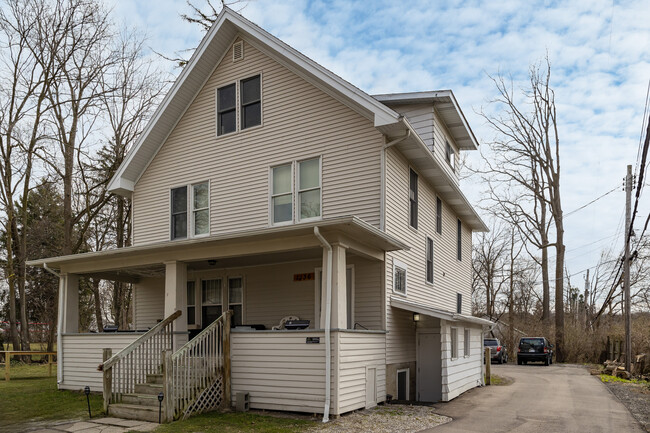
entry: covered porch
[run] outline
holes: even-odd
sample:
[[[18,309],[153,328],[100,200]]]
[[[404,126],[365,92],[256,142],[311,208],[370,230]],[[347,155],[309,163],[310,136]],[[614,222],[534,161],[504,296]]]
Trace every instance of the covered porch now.
[[[325,396],[325,340],[329,328],[331,359],[332,414],[348,407],[339,384],[346,380],[357,381],[353,400],[365,402],[365,364],[378,366],[369,373],[375,377],[368,404],[374,404],[383,395],[385,360],[385,311],[384,264],[385,252],[405,248],[402,243],[357,218],[346,217],[295,226],[275,227],[252,232],[131,247],[123,249],[34,261],[29,264],[48,267],[60,273],[59,326],[59,345],[62,349],[58,375],[59,388],[80,389],[87,385],[94,391],[102,391],[102,373],[96,369],[102,362],[102,349],[111,347],[113,355],[134,341],[145,331],[177,311],[182,315],[173,321],[172,350],[177,350],[226,311],[232,310],[232,399],[239,392],[250,392],[252,407],[273,407],[322,413]],[[109,333],[78,333],[78,289],[80,276],[90,276],[134,284],[132,329]],[[286,389],[267,381],[279,372],[283,368],[299,387],[308,388],[303,394],[314,395],[312,406],[288,381]],[[303,330],[273,330],[288,316],[309,322]],[[352,361],[361,363],[349,379],[339,376],[341,366]],[[284,359],[271,360],[273,348],[279,343],[291,346],[283,354]],[[345,350],[360,347],[377,352],[369,357],[357,353],[345,355]],[[282,402],[282,396],[293,395],[303,409]],[[311,383],[300,378],[300,373],[315,378]],[[330,324],[325,320],[329,300]],[[363,366],[364,378],[359,375]],[[295,368],[299,363],[305,369]]]

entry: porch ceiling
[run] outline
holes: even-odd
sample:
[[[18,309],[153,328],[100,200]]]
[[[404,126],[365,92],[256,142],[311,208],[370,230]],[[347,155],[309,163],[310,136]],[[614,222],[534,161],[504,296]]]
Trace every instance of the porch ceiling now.
[[[126,278],[137,278],[160,272],[166,262],[178,261],[187,262],[195,262],[197,266],[206,266],[200,261],[217,260],[217,267],[251,265],[269,260],[283,261],[315,258],[322,254],[321,244],[314,234],[314,227],[318,226],[321,232],[329,242],[339,242],[347,246],[351,253],[382,260],[384,251],[408,249],[406,244],[358,218],[350,216],[288,226],[274,227],[202,238],[177,241],[169,241],[110,250],[27,261],[28,266],[46,267],[66,273],[93,274],[103,278],[126,281]]]

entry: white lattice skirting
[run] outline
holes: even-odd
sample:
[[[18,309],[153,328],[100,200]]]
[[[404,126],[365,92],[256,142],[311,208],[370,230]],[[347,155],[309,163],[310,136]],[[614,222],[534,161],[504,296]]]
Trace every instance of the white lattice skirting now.
[[[184,412],[182,418],[184,420],[194,415],[215,410],[221,407],[224,400],[224,385],[223,376],[219,375],[213,382],[213,383],[205,388],[197,398],[195,402],[188,406]]]

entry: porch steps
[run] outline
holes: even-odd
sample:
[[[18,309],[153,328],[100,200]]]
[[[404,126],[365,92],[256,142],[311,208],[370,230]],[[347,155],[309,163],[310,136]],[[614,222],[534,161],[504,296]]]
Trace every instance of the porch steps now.
[[[124,394],[122,397],[122,403],[113,403],[108,406],[108,414],[115,417],[153,422],[158,422],[159,416],[159,407],[158,394],[163,391],[163,379],[161,374],[148,374],[145,383],[135,384],[135,393]]]

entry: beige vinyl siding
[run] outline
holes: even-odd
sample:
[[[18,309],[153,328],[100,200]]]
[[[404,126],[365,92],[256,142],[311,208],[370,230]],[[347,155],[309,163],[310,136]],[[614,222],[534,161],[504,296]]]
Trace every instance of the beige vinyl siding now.
[[[378,330],[382,329],[382,301],[383,301],[381,281],[382,266],[381,262],[367,260],[357,257],[352,257],[348,256],[348,264],[354,265],[354,322],[359,324],[368,329],[373,330]]]
[[[409,204],[408,200],[409,166],[407,161],[398,150],[391,148],[387,153],[386,198],[386,232],[406,242],[410,246],[410,251],[387,252],[387,292],[389,297],[392,293],[393,283],[392,269],[395,259],[408,265],[407,278],[407,300],[452,312],[456,311],[456,292],[463,295],[463,311],[470,315],[471,289],[471,230],[463,223],[462,242],[462,261],[457,261],[457,218],[448,204],[443,201],[443,235],[438,234],[435,229],[435,215],[436,195],[434,190],[422,177],[418,175],[418,230],[411,228],[408,224]],[[433,238],[434,248],[434,285],[426,283],[426,236]]]
[[[93,392],[101,392],[103,388],[102,373],[97,370],[98,365],[102,363],[103,348],[111,348],[114,354],[121,350],[140,336],[143,333],[99,333],[97,334],[63,334],[62,339],[62,346],[61,350],[63,367],[63,382],[59,384],[59,389],[78,390],[83,390],[85,386],[89,386]]]
[[[387,364],[393,364],[411,362],[416,361],[416,349],[415,324],[413,321],[413,313],[403,310],[391,307],[387,305],[387,327],[388,333],[386,337],[386,350]]]
[[[381,152],[383,137],[369,121],[249,45],[244,43],[245,58],[233,64],[230,50],[204,86],[136,184],[133,199],[134,245],[168,240],[170,223],[169,194],[172,187],[210,180],[210,226],[212,235],[267,227],[269,223],[269,166],[322,156],[322,218],[355,215],[378,227],[380,218]],[[223,136],[216,137],[216,88],[261,73],[262,77],[262,126]]]
[[[467,323],[457,322],[453,323],[442,321],[441,334],[442,356],[442,401],[448,401],[456,397],[464,392],[481,384],[482,366],[482,359],[481,355],[483,347],[482,342],[482,328]],[[458,358],[454,359],[451,358],[451,327],[457,328],[458,342]],[[470,356],[466,357],[464,353],[464,329],[470,329]]]
[[[239,273],[245,275],[245,315],[245,324],[264,324],[268,329],[279,324],[280,320],[286,316],[297,316],[304,320],[311,320],[310,328],[319,327],[314,323],[315,301],[315,281],[293,281],[293,275],[297,274],[314,272],[315,267],[321,266],[321,261],[310,261],[308,262],[289,263],[241,269]],[[232,274],[237,274],[238,270],[233,270]]]
[[[380,402],[385,400],[386,390],[386,333],[374,334],[361,331],[354,332],[338,332],[339,361],[338,366],[339,387],[338,392],[338,413],[345,413],[357,409],[366,407],[366,371],[368,367],[376,369],[376,395],[371,398],[374,402]]]
[[[164,319],[165,278],[142,278],[134,287],[134,315],[135,319],[134,328],[138,330],[145,330],[154,326],[160,320]],[[187,314],[183,311],[183,315]]]
[[[248,392],[250,396],[250,407],[254,409],[281,410],[314,413],[322,413],[324,405],[325,367],[325,354],[324,333],[320,331],[305,332],[301,331],[253,332],[239,332],[235,331],[231,334],[232,386],[233,405],[239,392]],[[320,344],[306,344],[306,337],[320,337]]]
[[[432,103],[420,104],[402,105],[392,106],[395,110],[404,115],[426,145],[431,150],[439,164],[454,181],[458,184],[458,178],[457,173],[459,152],[458,147]],[[454,170],[446,160],[446,141],[450,144],[456,156]]]
[[[458,168],[459,152],[458,147],[437,112],[434,111],[434,149],[433,153],[440,166],[445,170],[450,177],[458,183],[458,179],[457,172]],[[446,160],[446,147],[445,142],[448,141],[455,153],[455,160],[454,158],[455,165],[454,170]]]

